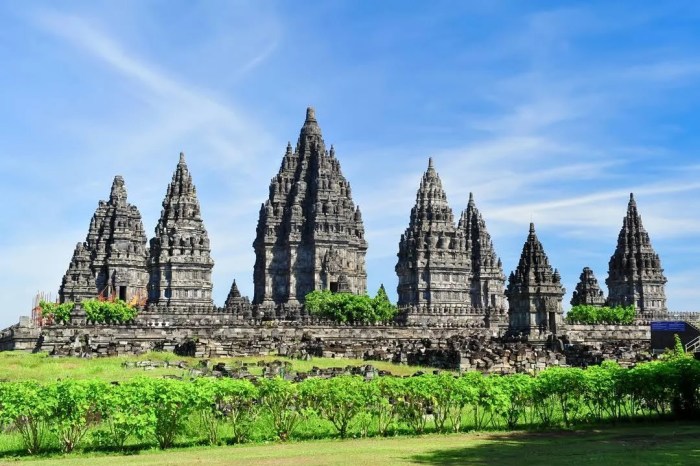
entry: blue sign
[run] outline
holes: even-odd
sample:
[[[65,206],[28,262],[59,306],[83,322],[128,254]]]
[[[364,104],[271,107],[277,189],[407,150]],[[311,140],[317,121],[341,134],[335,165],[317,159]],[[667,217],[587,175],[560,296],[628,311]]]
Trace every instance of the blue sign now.
[[[658,322],[651,322],[651,331],[663,331],[682,332],[686,332],[686,323],[682,321],[662,321]]]

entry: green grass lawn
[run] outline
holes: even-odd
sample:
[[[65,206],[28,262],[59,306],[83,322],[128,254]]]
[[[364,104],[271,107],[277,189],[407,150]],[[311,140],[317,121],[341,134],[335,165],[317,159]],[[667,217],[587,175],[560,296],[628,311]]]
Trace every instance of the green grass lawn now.
[[[533,433],[523,432],[439,435],[351,440],[327,440],[280,444],[260,444],[223,447],[202,447],[165,451],[150,450],[127,456],[78,454],[42,459],[27,457],[20,460],[21,464],[108,466],[119,465],[191,465],[195,464],[288,465],[453,465],[464,464],[487,465],[517,465],[530,464],[599,466],[618,465],[700,465],[700,426],[691,424],[657,423],[608,428],[600,430],[591,429],[551,433]],[[17,464],[19,461],[7,461],[1,464]]]
[[[121,381],[140,376],[160,377],[166,375],[187,376],[189,371],[173,367],[156,368],[148,370],[141,368],[123,368],[122,363],[126,361],[141,361],[145,360],[174,362],[185,361],[189,367],[195,367],[202,359],[181,357],[168,352],[153,352],[138,356],[123,356],[96,358],[52,357],[44,353],[33,354],[24,352],[0,352],[0,381],[13,381],[26,380],[49,381],[68,378],[80,379],[97,378],[109,381]],[[356,366],[370,364],[380,370],[386,370],[395,375],[411,375],[420,370],[430,371],[434,369],[416,366],[409,366],[376,361],[366,361],[355,359],[314,358],[306,361],[274,356],[256,356],[252,357],[222,358],[211,360],[215,362],[222,361],[232,365],[237,361],[254,364],[261,360],[268,361],[278,360],[290,362],[294,371],[308,372],[314,366],[322,368]],[[249,371],[255,375],[262,375],[262,368],[252,366]]]

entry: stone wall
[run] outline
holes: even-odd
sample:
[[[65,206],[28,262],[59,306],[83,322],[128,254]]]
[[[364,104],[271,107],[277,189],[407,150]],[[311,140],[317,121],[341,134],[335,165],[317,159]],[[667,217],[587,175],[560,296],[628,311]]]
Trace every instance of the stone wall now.
[[[566,335],[570,343],[585,344],[597,344],[616,341],[619,342],[649,342],[651,337],[649,322],[640,322],[633,325],[602,325],[570,324],[566,326]]]
[[[569,325],[567,334],[547,345],[503,340],[496,329],[451,326],[385,325],[341,325],[303,317],[296,321],[244,319],[238,314],[212,309],[198,314],[157,311],[143,312],[136,323],[115,325],[88,323],[82,311],[75,309],[72,324],[35,327],[28,318],[0,333],[0,350],[43,351],[58,355],[85,356],[108,356],[120,354],[138,354],[154,350],[171,351],[183,356],[208,357],[275,355],[302,358],[318,357],[376,360],[462,370],[477,370],[487,373],[533,373],[550,366],[566,365],[585,366],[613,358],[625,366],[649,359],[649,325],[620,326],[604,325]]]

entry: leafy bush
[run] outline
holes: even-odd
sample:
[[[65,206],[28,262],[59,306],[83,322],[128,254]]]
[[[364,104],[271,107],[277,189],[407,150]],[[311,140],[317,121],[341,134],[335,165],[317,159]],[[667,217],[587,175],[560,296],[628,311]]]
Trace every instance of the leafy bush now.
[[[144,403],[144,399],[151,391],[150,379],[136,379],[130,382],[113,386],[106,392],[104,401],[105,407],[104,412],[108,429],[107,441],[119,449],[123,449],[126,442],[131,436],[141,440],[154,435],[154,427],[156,423],[155,413],[152,405]]]
[[[73,302],[57,303],[52,303],[42,300],[39,302],[42,317],[54,319],[53,320],[58,323],[67,323],[70,319],[71,312],[75,305]]]
[[[35,454],[41,451],[45,444],[46,436],[57,408],[57,400],[53,385],[44,386],[30,381],[24,382],[4,383],[0,384],[0,418],[3,424],[12,424],[21,435],[23,446],[30,454]]]
[[[307,310],[314,315],[340,322],[364,322],[373,323],[390,321],[396,315],[397,309],[389,300],[383,286],[381,286],[374,299],[366,295],[357,295],[350,293],[334,293],[326,290],[309,292],[305,298],[305,305]]]
[[[594,324],[619,324],[628,325],[633,323],[635,318],[635,307],[632,305],[625,307],[621,306],[611,307],[606,306],[600,307],[589,305],[579,305],[571,308],[566,317],[569,323]]]
[[[137,313],[136,307],[131,306],[122,300],[107,301],[95,299],[81,301],[81,305],[85,312],[88,320],[97,323],[122,323],[131,321],[136,317]]]
[[[303,407],[299,397],[299,391],[297,385],[280,378],[263,379],[259,385],[261,404],[270,416],[272,420],[274,430],[279,439],[283,441],[287,441],[302,418],[303,412]]]
[[[55,432],[64,452],[71,452],[78,444],[91,426],[96,425],[101,419],[105,406],[105,396],[107,388],[105,382],[97,380],[77,381],[71,379],[57,382],[53,387],[55,402],[55,410],[51,425],[51,429]]]
[[[300,386],[300,394],[306,405],[331,422],[341,438],[345,438],[350,424],[353,420],[367,404],[367,393],[363,379],[358,376],[340,376],[329,379],[310,379],[303,382]]]
[[[26,451],[33,455],[46,449],[51,432],[63,451],[69,452],[79,447],[89,431],[99,448],[123,448],[129,438],[148,440],[164,449],[173,446],[178,435],[189,434],[188,443],[204,440],[214,443],[230,440],[241,442],[251,439],[321,437],[331,435],[331,425],[338,436],[378,434],[420,434],[432,429],[442,432],[463,430],[462,422],[473,419],[469,429],[513,429],[528,423],[532,426],[569,426],[592,422],[663,416],[683,419],[700,417],[700,362],[688,357],[677,357],[624,369],[612,361],[587,369],[551,367],[534,377],[529,375],[485,376],[476,371],[457,376],[451,373],[427,374],[407,378],[379,377],[366,381],[357,376],[341,376],[328,379],[314,378],[295,383],[279,378],[259,380],[255,383],[245,380],[201,378],[190,380],[138,379],[118,385],[95,380],[81,381],[67,380],[43,384],[32,382],[0,382],[0,435],[18,435]],[[231,427],[228,440],[222,437],[227,422]]]

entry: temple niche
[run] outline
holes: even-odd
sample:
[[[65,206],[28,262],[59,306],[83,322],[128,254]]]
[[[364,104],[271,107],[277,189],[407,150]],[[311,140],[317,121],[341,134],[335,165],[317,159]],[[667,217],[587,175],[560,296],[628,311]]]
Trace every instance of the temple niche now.
[[[585,267],[580,276],[579,282],[576,286],[570,303],[572,306],[587,305],[602,307],[607,303],[604,295],[593,272],[589,267]]]
[[[343,175],[333,145],[327,150],[313,109],[309,107],[295,149],[288,143],[278,174],[271,180],[268,198],[260,210],[254,247],[256,258],[254,269],[254,304],[302,304],[306,294],[314,290],[342,291],[360,294],[366,292],[365,254],[367,249],[361,212],[352,199],[350,185]]]
[[[210,242],[202,219],[195,186],[185,161],[184,154],[180,152],[180,159],[167,190],[162,206],[161,216],[155,229],[155,237],[151,239],[148,267],[150,273],[149,294],[149,303],[173,307],[213,307],[211,275],[214,263],[210,255]]]
[[[611,306],[623,306],[634,305],[639,314],[663,315],[667,313],[665,290],[666,279],[658,254],[654,251],[648,234],[644,228],[633,194],[630,195],[627,211],[619,236],[616,249],[609,262],[609,270],[606,282],[609,290],[607,303]]]
[[[126,190],[122,176],[116,176],[113,181],[108,202],[100,201],[91,221],[85,242],[77,244],[67,271],[63,278],[59,293],[60,302],[78,302],[84,299],[94,298],[99,295],[130,301],[138,301],[145,300],[148,281],[146,238],[140,213],[136,207],[128,203]]]
[[[540,241],[536,236],[534,224],[531,222],[529,233],[523,248],[517,269],[510,274],[506,293],[509,303],[509,327],[511,332],[529,335],[531,340],[544,337],[549,334],[556,334],[563,321],[562,299],[565,293],[559,272],[550,265],[549,260]]]

